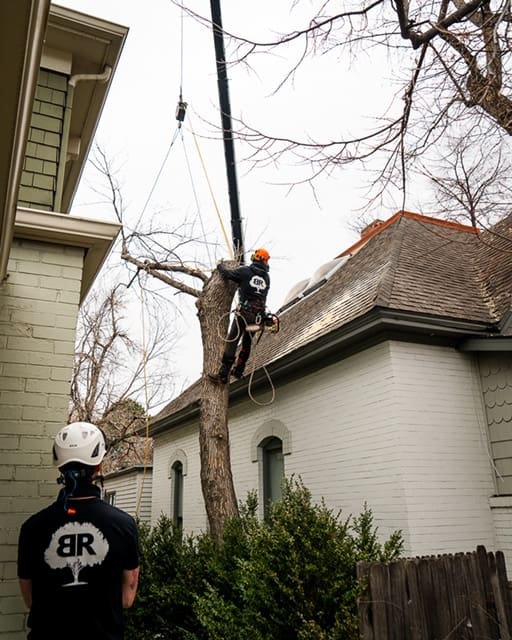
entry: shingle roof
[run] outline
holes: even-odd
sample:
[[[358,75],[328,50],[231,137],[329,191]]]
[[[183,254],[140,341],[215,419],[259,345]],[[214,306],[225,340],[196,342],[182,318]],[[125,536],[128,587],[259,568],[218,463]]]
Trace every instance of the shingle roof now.
[[[252,366],[258,368],[273,362],[361,317],[375,309],[385,309],[481,323],[492,331],[497,331],[500,322],[510,309],[512,286],[512,215],[491,231],[479,233],[475,228],[406,212],[399,212],[340,255],[353,254],[324,284],[280,313],[281,329],[278,334],[264,334],[255,351]],[[171,415],[198,399],[199,388],[196,382],[178,398],[165,407],[155,420]]]

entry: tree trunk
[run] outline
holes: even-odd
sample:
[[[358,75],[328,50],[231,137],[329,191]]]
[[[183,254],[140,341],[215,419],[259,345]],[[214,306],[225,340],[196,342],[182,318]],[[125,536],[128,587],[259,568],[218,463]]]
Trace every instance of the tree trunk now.
[[[201,382],[201,399],[199,425],[200,457],[201,463],[201,485],[211,532],[216,539],[220,541],[227,519],[239,515],[231,468],[228,423],[227,419],[229,395],[229,384],[222,384],[213,380],[208,376],[217,374],[221,361],[229,319],[229,312],[236,284],[224,280],[216,269],[197,300],[198,315],[202,334],[203,354],[203,372]]]

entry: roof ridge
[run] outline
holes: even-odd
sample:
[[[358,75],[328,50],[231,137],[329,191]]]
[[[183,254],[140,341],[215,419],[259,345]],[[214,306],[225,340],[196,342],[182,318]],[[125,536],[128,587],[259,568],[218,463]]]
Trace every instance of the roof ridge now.
[[[396,231],[391,236],[389,254],[390,258],[386,265],[384,273],[377,286],[375,298],[375,304],[379,306],[386,306],[391,299],[396,278],[397,270],[397,266],[399,263],[402,250],[405,226],[398,224]],[[394,218],[399,224],[404,216],[395,214]],[[382,227],[377,230],[380,231]]]
[[[334,258],[342,257],[349,254],[352,254],[360,249],[370,240],[397,221],[404,217],[421,222],[475,234],[480,234],[480,229],[469,225],[465,225],[447,220],[424,215],[404,210],[398,210],[395,214],[371,231],[370,231],[362,238]]]

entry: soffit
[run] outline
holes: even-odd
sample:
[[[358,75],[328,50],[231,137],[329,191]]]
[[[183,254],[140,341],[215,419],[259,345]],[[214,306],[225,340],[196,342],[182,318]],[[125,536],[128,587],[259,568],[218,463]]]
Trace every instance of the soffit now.
[[[81,143],[78,157],[67,162],[64,181],[62,211],[68,212],[87,158],[92,141],[128,31],[126,27],[52,4],[45,39],[45,46],[51,49],[71,54],[71,74],[102,74],[107,66],[112,69],[112,74],[107,82],[91,81],[81,81],[77,83],[74,92],[70,132],[70,137],[80,139]]]

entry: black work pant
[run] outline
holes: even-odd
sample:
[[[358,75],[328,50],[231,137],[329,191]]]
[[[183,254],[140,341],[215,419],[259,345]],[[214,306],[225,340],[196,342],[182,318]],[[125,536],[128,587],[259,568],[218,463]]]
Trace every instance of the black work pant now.
[[[259,324],[261,321],[262,312],[249,310],[243,310],[236,312],[229,330],[226,344],[222,360],[222,364],[226,366],[229,370],[234,363],[237,347],[241,338],[241,346],[236,365],[243,368],[250,356],[253,336],[251,332],[247,330],[247,326],[253,324]]]

